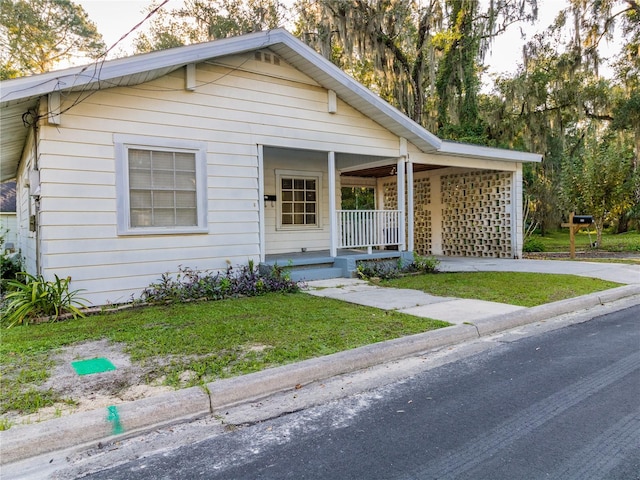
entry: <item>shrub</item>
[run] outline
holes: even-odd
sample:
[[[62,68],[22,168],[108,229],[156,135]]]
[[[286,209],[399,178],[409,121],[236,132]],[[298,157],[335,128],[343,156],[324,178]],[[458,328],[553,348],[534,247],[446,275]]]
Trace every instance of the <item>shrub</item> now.
[[[53,321],[57,320],[62,314],[71,314],[74,318],[85,316],[79,309],[86,306],[82,303],[83,299],[77,296],[80,290],[69,291],[70,277],[61,279],[55,274],[55,281],[46,281],[42,275],[34,276],[24,272],[19,272],[18,279],[6,281],[11,291],[6,295],[3,307],[3,320],[9,328],[17,324],[26,325],[35,318],[46,317]],[[24,281],[20,281],[19,277],[24,277]]]
[[[530,238],[523,244],[523,252],[531,253],[532,252],[545,252],[545,247],[544,243],[540,240],[535,238]]]
[[[180,266],[178,274],[174,278],[168,273],[162,274],[160,282],[152,284],[141,293],[141,300],[148,303],[177,303],[196,300],[218,300],[226,298],[244,296],[255,296],[271,292],[295,292],[300,289],[296,282],[291,281],[286,271],[280,267],[275,267],[266,274],[261,274],[251,260],[248,265],[239,267],[236,271],[231,265],[223,272],[216,272],[200,271],[187,267]]]
[[[413,263],[409,264],[406,268],[410,271],[425,273],[434,273],[438,271],[437,268],[440,263],[434,256],[423,256],[419,255],[414,252]]]
[[[2,282],[1,286],[4,291],[7,281],[8,280],[15,280],[17,277],[17,275],[22,269],[20,254],[16,252],[17,253],[5,253],[0,256],[0,278]]]
[[[406,273],[413,273],[417,272],[424,273],[435,273],[440,262],[434,256],[421,256],[414,253],[413,262],[406,265],[402,265],[401,260],[395,261],[386,259],[382,260],[370,260],[362,261],[358,263],[356,272],[360,278],[367,279],[375,278],[386,279],[391,279],[399,277]]]
[[[365,279],[377,278],[382,279],[389,279],[398,278],[401,274],[402,270],[398,260],[398,262],[385,259],[383,260],[367,260],[358,262],[356,269],[356,272],[359,277]]]

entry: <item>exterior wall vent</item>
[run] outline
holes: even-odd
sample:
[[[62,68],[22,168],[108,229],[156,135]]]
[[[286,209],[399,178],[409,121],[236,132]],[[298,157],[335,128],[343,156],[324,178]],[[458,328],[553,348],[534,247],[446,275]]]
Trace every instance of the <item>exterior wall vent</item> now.
[[[270,52],[255,51],[254,56],[255,60],[264,62],[265,63],[269,63],[278,66],[280,65],[280,58],[276,55]]]

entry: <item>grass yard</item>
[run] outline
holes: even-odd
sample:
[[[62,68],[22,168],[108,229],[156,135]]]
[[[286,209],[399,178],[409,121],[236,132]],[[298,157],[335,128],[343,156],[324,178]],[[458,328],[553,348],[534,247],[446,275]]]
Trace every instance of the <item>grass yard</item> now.
[[[105,339],[121,347],[142,374],[142,382],[147,385],[160,383],[176,388],[202,384],[221,378],[248,373],[391,339],[444,327],[448,323],[312,296],[304,293],[286,294],[271,293],[264,296],[137,308],[68,321],[21,326],[3,330],[0,345],[0,371],[2,378],[0,397],[0,430],[11,427],[11,415],[33,413],[44,407],[66,403],[74,406],[75,398],[54,382],[50,389],[42,386],[52,375],[56,355],[65,347]],[[574,276],[525,273],[480,272],[476,273],[447,273],[409,276],[381,283],[385,286],[417,289],[436,295],[480,299],[525,306],[532,306],[619,286],[615,283]],[[132,385],[116,384],[117,388],[124,389]]]
[[[383,281],[380,285],[392,287],[420,290],[433,295],[477,299],[530,307],[574,297],[619,286],[620,284],[603,280],[569,275],[531,273],[525,272],[474,272],[472,273],[441,273],[430,275],[407,276],[401,278]]]
[[[144,366],[148,383],[161,378],[166,385],[181,387],[205,383],[220,378],[243,374],[378,342],[447,326],[444,322],[411,316],[298,293],[294,294],[272,294],[256,297],[139,308],[62,322],[34,325],[3,330],[0,348],[0,367],[2,374],[2,387],[0,395],[0,413],[11,411],[28,413],[66,399],[64,393],[39,388],[49,376],[52,368],[52,355],[57,349],[74,343],[102,339],[122,343],[133,361]],[[195,373],[186,384],[179,377],[185,370]]]
[[[631,231],[621,234],[617,234],[603,233],[602,244],[599,248],[599,250],[611,252],[637,252],[640,256],[640,232],[635,231]],[[530,238],[540,241],[544,246],[546,252],[568,252],[570,248],[569,233],[569,228],[564,229],[552,232],[547,232],[544,236],[535,234]],[[591,249],[590,244],[596,241],[597,237],[595,229],[593,230],[582,229],[577,232],[575,239],[576,249],[582,251]]]

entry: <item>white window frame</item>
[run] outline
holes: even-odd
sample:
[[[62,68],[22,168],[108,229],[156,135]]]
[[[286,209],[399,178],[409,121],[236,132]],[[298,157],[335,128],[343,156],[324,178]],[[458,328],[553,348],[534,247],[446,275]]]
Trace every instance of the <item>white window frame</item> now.
[[[118,235],[151,235],[201,233],[208,233],[207,188],[206,176],[207,156],[206,143],[193,141],[121,134],[114,134],[114,138],[116,165],[117,219]],[[130,219],[129,156],[128,149],[194,153],[195,157],[197,225],[193,226],[132,227]]]
[[[322,229],[322,172],[312,171],[285,170],[277,169],[275,171],[276,176],[277,198],[277,224],[277,230],[296,230],[301,231]],[[282,204],[283,200],[282,189],[282,178],[292,178],[310,180],[316,180],[316,224],[312,225],[294,224],[282,224]]]

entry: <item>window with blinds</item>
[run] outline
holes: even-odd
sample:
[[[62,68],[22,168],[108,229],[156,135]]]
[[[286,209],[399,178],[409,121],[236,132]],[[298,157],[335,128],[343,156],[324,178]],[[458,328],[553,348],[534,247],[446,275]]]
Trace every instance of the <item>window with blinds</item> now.
[[[196,170],[196,154],[189,152],[176,152],[138,149],[130,148],[128,152],[129,156],[129,189],[130,227],[134,228],[143,227],[173,227],[198,226],[197,205]]]
[[[119,235],[144,235],[190,233],[208,233],[207,188],[207,143],[181,139],[174,139],[124,134],[114,134],[116,160],[117,218]]]

